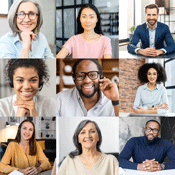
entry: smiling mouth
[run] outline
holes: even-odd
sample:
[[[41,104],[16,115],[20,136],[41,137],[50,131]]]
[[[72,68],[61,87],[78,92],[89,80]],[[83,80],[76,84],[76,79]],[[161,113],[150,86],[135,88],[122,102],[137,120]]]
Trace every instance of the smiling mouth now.
[[[27,92],[21,91],[21,94],[26,97],[31,97],[29,96],[33,95],[33,91],[29,91]]]

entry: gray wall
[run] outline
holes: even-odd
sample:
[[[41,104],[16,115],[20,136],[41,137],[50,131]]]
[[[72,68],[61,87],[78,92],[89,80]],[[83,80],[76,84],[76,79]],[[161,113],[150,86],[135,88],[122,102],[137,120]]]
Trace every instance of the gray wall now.
[[[144,128],[147,121],[152,119],[156,120],[160,122],[160,117],[120,117],[119,120],[119,141],[120,145],[119,148],[120,152],[122,151],[126,143],[130,138],[135,137],[144,136],[144,132],[143,128]]]
[[[43,14],[44,22],[42,28],[41,26],[41,31],[46,37],[49,44],[54,45],[55,43],[55,7],[55,0],[39,0],[39,1],[41,5]],[[0,22],[1,26],[3,23],[3,27],[0,27],[0,37],[1,37],[6,34],[6,33],[11,31],[8,24],[7,18],[3,17],[0,17]]]

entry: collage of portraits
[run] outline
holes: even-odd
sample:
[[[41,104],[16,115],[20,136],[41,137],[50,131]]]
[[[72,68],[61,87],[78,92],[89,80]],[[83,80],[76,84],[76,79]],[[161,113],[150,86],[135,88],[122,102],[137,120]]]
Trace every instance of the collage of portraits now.
[[[33,175],[37,174],[42,175],[175,175],[175,20],[175,0],[169,0],[5,0],[0,2],[0,137],[0,175]]]

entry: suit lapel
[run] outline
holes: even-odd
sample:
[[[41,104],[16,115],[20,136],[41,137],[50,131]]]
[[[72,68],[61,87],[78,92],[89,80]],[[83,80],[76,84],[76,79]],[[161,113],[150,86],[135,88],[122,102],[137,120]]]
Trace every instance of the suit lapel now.
[[[159,28],[159,23],[157,21],[157,25],[155,37],[155,46],[155,48],[157,44],[156,43],[157,43],[157,39],[159,34],[160,29]]]

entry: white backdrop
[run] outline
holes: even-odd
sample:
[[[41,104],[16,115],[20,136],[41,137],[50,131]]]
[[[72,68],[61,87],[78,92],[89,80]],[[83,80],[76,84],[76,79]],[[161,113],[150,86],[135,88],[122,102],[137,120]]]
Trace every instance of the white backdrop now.
[[[79,123],[83,120],[89,119],[96,122],[98,125],[100,129],[102,134],[102,138],[101,151],[105,153],[115,152],[119,152],[119,118],[113,117],[67,117],[61,117],[58,119],[58,123],[59,131],[57,129],[57,132],[59,132],[59,140],[58,138],[58,134],[57,136],[59,147],[57,144],[57,157],[59,161],[58,162],[60,161],[72,151],[75,150],[75,146],[74,146],[72,138],[75,130]],[[58,157],[59,155],[59,159]]]

